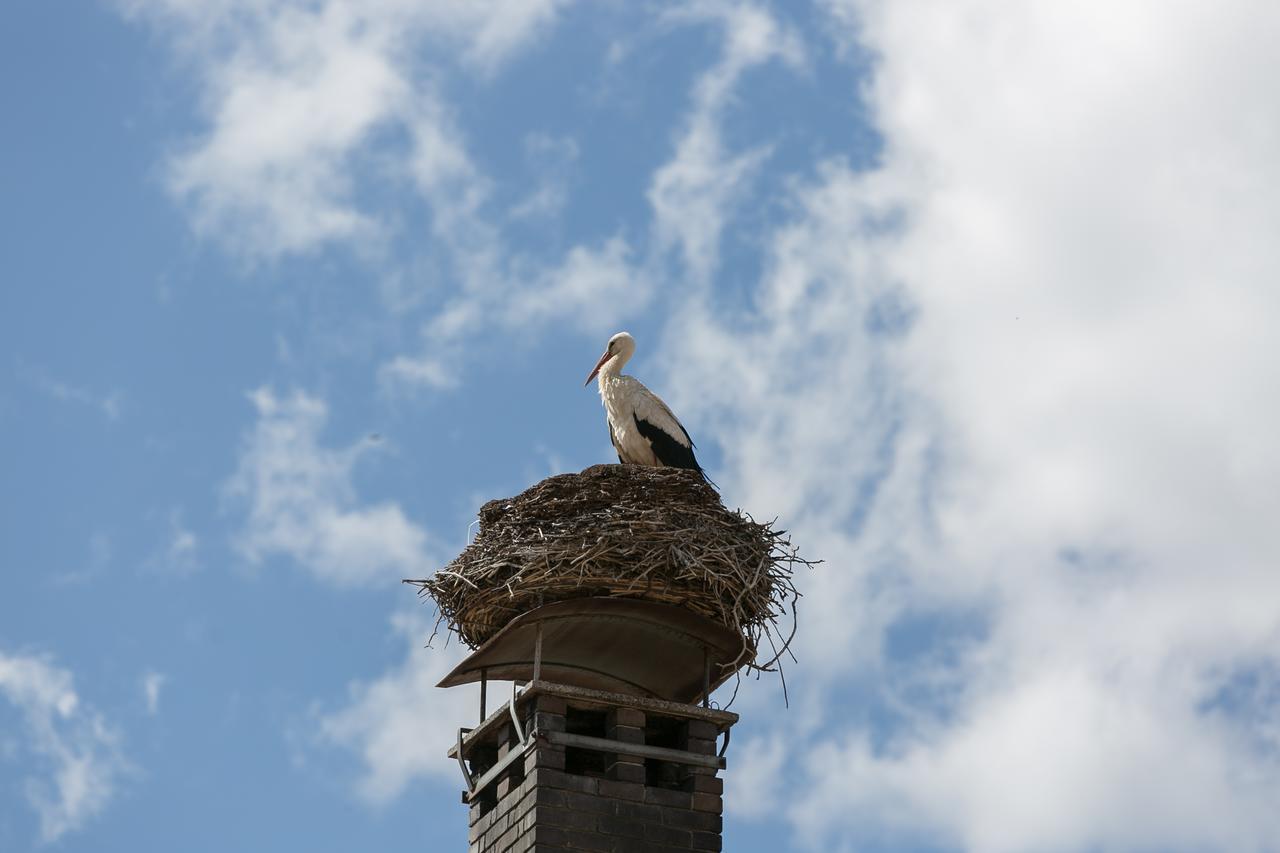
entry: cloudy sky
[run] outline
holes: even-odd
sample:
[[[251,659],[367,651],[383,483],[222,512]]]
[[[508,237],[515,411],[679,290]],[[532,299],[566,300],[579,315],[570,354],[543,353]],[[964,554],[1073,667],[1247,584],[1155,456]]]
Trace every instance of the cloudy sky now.
[[[1280,347],[1272,340],[1280,305],[1280,10],[1267,0],[1002,2],[996,0],[654,3],[511,0],[103,0],[72,5],[16,0],[0,25],[0,438],[0,850],[461,850],[466,834],[457,770],[442,754],[454,728],[472,718],[474,694],[433,688],[460,651],[424,648],[434,614],[397,581],[431,572],[458,552],[481,502],[612,457],[597,396],[580,384],[612,331],[632,330],[641,348],[631,367],[681,413],[728,505],[780,521],[822,566],[806,575],[789,710],[770,680],[744,684],[727,773],[725,848],[735,851],[1280,851]]]

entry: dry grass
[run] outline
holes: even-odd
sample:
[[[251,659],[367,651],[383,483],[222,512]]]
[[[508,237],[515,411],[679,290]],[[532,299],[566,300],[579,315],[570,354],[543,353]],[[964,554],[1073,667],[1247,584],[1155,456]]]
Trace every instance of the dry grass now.
[[[430,579],[406,580],[437,601],[441,620],[471,648],[477,648],[513,618],[543,604],[587,596],[628,597],[682,606],[738,631],[745,639],[739,665],[769,671],[786,651],[795,630],[796,591],[791,579],[795,566],[815,564],[800,558],[784,532],[725,508],[714,490],[695,473],[681,469],[599,464],[579,473],[551,477],[513,498],[491,501],[480,509],[478,536],[457,558]],[[773,649],[768,660],[761,663],[755,656],[763,641]],[[778,626],[784,618],[790,621],[785,633]]]

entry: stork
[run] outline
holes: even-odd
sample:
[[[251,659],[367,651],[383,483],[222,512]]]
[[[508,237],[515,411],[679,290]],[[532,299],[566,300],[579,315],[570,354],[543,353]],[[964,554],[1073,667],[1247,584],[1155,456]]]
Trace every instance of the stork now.
[[[621,375],[621,370],[634,353],[636,346],[633,336],[624,331],[616,334],[609,340],[606,350],[586,380],[585,385],[598,376],[599,391],[606,414],[611,440],[621,463],[663,467],[678,467],[697,471],[705,480],[706,476],[694,455],[694,445],[688,433],[665,403],[633,376]]]

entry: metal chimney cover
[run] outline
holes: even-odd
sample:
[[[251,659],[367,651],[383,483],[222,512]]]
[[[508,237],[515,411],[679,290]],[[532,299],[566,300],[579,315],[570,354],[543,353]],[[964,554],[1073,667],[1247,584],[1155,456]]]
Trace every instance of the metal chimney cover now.
[[[705,677],[712,691],[754,656],[755,651],[739,633],[682,607],[635,599],[611,598],[581,598],[549,604],[518,616],[450,672],[437,686],[450,687],[482,680],[534,681],[534,661],[539,626],[542,634],[540,680],[686,703],[702,697]]]

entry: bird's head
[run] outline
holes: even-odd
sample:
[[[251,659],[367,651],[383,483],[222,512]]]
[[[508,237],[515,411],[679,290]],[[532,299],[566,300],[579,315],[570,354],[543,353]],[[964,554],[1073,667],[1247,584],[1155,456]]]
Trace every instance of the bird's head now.
[[[616,359],[616,368],[619,369],[634,353],[636,346],[634,339],[627,331],[617,333],[611,337],[605,351],[585,381],[584,385],[589,384],[610,361]]]

